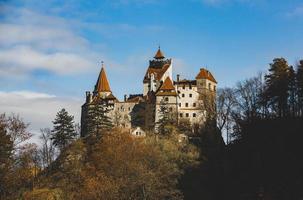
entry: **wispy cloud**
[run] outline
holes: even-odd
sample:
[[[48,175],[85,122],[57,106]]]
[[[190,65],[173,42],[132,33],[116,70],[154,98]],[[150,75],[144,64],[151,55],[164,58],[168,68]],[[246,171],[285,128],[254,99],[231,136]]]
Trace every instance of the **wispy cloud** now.
[[[79,123],[80,117],[81,100],[76,99],[72,98],[67,98],[57,97],[56,95],[31,91],[25,91],[11,91],[10,92],[4,91],[0,91],[0,111],[8,114],[12,113],[19,114],[25,121],[30,123],[29,129],[34,132],[39,132],[40,128],[51,127],[52,125],[52,121],[55,117],[57,112],[62,108],[66,108],[70,114],[75,115],[75,121]]]
[[[303,16],[303,4],[301,4],[297,6],[292,10],[286,13],[286,17],[292,17],[290,18],[295,17]]]
[[[20,74],[30,74],[33,70],[40,69],[46,70],[50,72],[61,74],[72,74],[87,71],[95,66],[94,60],[96,53],[91,51],[89,42],[78,34],[73,29],[65,19],[57,17],[42,15],[29,10],[9,7],[4,7],[5,12],[4,19],[0,24],[0,42],[1,46],[0,57],[0,76],[5,77],[12,75],[12,79],[16,70]]]

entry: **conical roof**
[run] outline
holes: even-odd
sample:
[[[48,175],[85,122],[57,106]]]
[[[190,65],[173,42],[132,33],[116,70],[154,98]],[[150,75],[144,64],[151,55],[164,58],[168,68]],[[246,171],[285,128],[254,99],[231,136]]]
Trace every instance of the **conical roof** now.
[[[107,79],[107,78],[104,67],[102,66],[98,79],[95,86],[95,91],[100,92],[111,92],[108,80]]]
[[[175,90],[175,86],[174,88],[171,78],[170,80],[170,77],[167,77],[163,83],[160,88],[160,90]]]
[[[154,57],[156,59],[161,59],[165,58],[164,54],[163,53],[160,48],[160,46]]]

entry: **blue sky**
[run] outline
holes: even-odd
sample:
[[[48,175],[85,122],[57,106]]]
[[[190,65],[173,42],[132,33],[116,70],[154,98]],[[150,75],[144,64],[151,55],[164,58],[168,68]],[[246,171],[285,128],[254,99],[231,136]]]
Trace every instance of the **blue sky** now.
[[[142,80],[148,64],[148,60],[152,58],[159,44],[167,57],[174,59],[174,74],[180,73],[182,78],[194,78],[200,67],[206,67],[212,71],[219,83],[219,87],[232,86],[238,81],[254,75],[260,71],[266,71],[271,60],[276,57],[285,57],[291,64],[295,64],[303,55],[303,0],[162,0],[101,0],[97,1],[65,0],[52,0],[48,1],[34,0],[16,0],[7,1],[3,0],[0,5],[0,112],[16,112],[32,123],[32,129],[37,130],[49,125],[59,107],[67,107],[78,121],[80,114],[80,106],[84,100],[85,90],[92,90],[100,69],[100,60],[104,60],[107,73],[113,93],[120,99],[126,93],[142,93]]]

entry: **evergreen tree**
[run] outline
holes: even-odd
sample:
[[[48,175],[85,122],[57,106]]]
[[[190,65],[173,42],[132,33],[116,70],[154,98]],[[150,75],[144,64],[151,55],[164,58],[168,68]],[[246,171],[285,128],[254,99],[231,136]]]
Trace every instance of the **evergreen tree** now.
[[[96,103],[89,108],[88,113],[88,133],[91,134],[95,134],[99,136],[105,131],[110,130],[113,126],[111,119],[108,115],[108,114],[110,111],[108,103],[103,99],[101,97]]]
[[[169,106],[163,101],[161,101],[160,104],[159,114],[160,116],[158,121],[156,122],[157,128],[158,133],[162,135],[167,136],[172,132],[173,125],[177,124],[176,123],[176,118],[175,113],[169,110]]]
[[[296,98],[297,91],[296,84],[296,73],[292,66],[290,66],[289,71],[289,112],[292,116],[296,116]]]
[[[74,118],[71,114],[70,116],[67,111],[64,108],[58,112],[54,121],[53,122],[54,126],[52,131],[51,138],[52,141],[55,146],[59,147],[60,151],[61,150],[67,146],[76,136],[76,133],[74,127]]]
[[[289,72],[290,68],[288,65],[287,61],[283,58],[275,58],[271,64],[270,65],[269,74],[265,76],[267,87],[265,92],[266,94],[266,99],[272,107],[278,114],[279,117],[284,117],[287,113],[288,104],[289,80]]]
[[[299,64],[297,66],[296,81],[297,89],[297,93],[298,109],[299,107],[298,111],[298,115],[300,116],[303,116],[303,60],[300,60]]]

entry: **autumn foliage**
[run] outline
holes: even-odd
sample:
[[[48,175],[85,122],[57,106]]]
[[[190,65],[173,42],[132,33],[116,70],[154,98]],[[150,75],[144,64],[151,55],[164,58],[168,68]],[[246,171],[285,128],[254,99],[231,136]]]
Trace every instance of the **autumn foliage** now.
[[[42,189],[54,190],[58,192],[46,192],[51,195],[60,194],[60,199],[84,199],[88,200],[92,199],[183,199],[182,193],[178,187],[178,181],[186,168],[197,165],[199,155],[196,148],[188,144],[178,142],[176,138],[157,138],[154,136],[143,138],[135,138],[128,133],[125,133],[119,130],[114,130],[103,135],[101,139],[91,136],[83,139],[79,139],[69,146],[51,166],[40,177],[40,183],[34,191],[25,193],[25,196],[30,196],[32,193]]]

